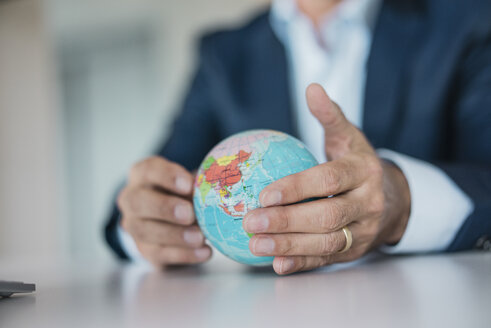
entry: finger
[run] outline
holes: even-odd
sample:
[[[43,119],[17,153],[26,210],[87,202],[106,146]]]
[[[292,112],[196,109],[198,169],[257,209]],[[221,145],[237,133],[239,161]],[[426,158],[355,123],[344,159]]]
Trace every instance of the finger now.
[[[149,185],[163,189],[172,193],[176,193],[180,195],[190,195],[192,191],[193,175],[180,165],[176,163],[167,160],[161,157],[154,156],[146,159],[134,165],[131,170],[129,180],[131,185]]]
[[[276,256],[273,263],[273,267],[278,274],[287,274],[302,271],[310,270],[330,264],[335,263],[340,263],[353,261],[360,258],[371,249],[370,245],[372,240],[370,236],[372,235],[369,228],[365,227],[358,223],[349,224],[349,228],[352,233],[353,238],[353,242],[349,250],[345,252],[336,252],[328,255],[300,256]],[[346,245],[346,238],[343,245],[343,250]]]
[[[164,247],[153,244],[141,243],[136,245],[143,257],[158,267],[164,265],[177,265],[201,263],[207,261],[211,256],[212,252],[210,247],[206,245],[200,248],[194,249],[175,247],[170,246]]]
[[[362,183],[366,177],[367,171],[363,167],[361,157],[353,156],[346,156],[345,158],[321,164],[308,169],[301,172],[284,177],[270,184],[261,191],[259,198],[260,202],[263,207],[296,203],[310,198],[321,197],[326,197],[332,195],[336,195],[353,189]]]
[[[258,208],[247,213],[243,220],[243,226],[244,230],[250,233],[287,233],[291,232],[314,233],[326,233],[336,231],[358,219],[361,214],[360,202],[353,200],[350,194],[337,197],[328,198],[285,206],[276,206],[264,208]]]
[[[190,201],[152,189],[146,188],[125,188],[120,194],[118,198],[118,205],[125,216],[131,217],[148,218],[155,219],[182,225],[189,225],[195,222],[195,218],[193,208]]]
[[[249,243],[250,251],[257,256],[323,256],[333,254],[342,250],[346,244],[346,238],[342,230],[325,234],[307,234],[299,233],[277,234],[260,234],[252,236]]]
[[[161,246],[176,246],[192,248],[203,247],[205,239],[198,226],[194,225],[190,227],[185,227],[154,220],[152,219],[147,219],[136,218],[132,219],[122,219],[122,227],[137,241],[152,244],[157,244]]]
[[[323,126],[325,137],[325,146],[327,157],[332,160],[341,157],[350,150],[359,150],[365,147],[368,143],[360,131],[348,121],[339,106],[333,101],[330,98],[320,84],[310,84],[306,90],[306,99],[311,112]]]
[[[307,271],[315,269],[329,264],[334,262],[331,256],[294,256],[296,257],[288,256],[283,256],[279,257],[275,257],[273,263],[273,267],[276,273],[280,275],[284,275],[303,271]]]

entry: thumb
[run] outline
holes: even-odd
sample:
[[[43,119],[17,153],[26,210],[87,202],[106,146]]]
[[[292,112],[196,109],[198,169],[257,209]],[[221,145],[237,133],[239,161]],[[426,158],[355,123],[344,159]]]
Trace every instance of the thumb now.
[[[364,139],[359,132],[346,118],[338,105],[333,101],[329,97],[323,88],[318,84],[309,84],[306,90],[306,94],[307,102],[311,112],[321,124],[324,130],[325,151],[328,159],[333,160],[338,158],[360,146],[365,144]]]
[[[306,97],[308,106],[311,112],[323,126],[326,136],[330,136],[350,132],[351,128],[351,123],[348,121],[339,107],[335,102],[331,100],[321,85],[314,83],[308,86],[306,90]]]

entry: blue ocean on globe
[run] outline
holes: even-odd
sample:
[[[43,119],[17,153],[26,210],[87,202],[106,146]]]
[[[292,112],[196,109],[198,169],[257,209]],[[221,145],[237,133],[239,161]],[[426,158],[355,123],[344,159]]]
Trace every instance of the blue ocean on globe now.
[[[229,137],[218,144],[210,151],[201,164],[196,177],[193,201],[198,223],[205,236],[215,248],[231,259],[249,265],[267,265],[272,263],[273,257],[259,257],[252,254],[249,249],[249,241],[252,235],[245,232],[242,226],[242,220],[246,213],[260,206],[259,195],[264,188],[273,182],[283,177],[303,171],[318,164],[318,162],[301,141],[287,134],[272,130],[249,130]]]

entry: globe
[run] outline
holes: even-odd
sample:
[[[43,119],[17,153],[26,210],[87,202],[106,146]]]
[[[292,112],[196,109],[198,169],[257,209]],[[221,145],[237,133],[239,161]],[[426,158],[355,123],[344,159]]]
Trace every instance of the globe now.
[[[245,232],[242,226],[242,221],[245,214],[254,209],[260,207],[259,194],[266,186],[283,177],[300,172],[318,164],[314,157],[302,142],[293,137],[281,132],[270,130],[249,130],[231,136],[217,144],[207,155],[200,166],[195,180],[193,201],[198,223],[205,236],[215,248],[228,257],[236,261],[250,265],[267,265],[272,263],[273,257],[259,257],[252,254],[249,249],[249,241],[252,235]]]

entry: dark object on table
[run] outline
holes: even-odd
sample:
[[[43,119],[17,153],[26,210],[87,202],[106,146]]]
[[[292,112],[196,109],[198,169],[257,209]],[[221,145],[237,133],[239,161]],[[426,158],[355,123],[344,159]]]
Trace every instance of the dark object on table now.
[[[34,284],[28,284],[21,282],[5,281],[1,281],[0,279],[0,298],[5,297],[10,297],[12,294],[17,293],[30,293],[34,292],[36,288]]]

